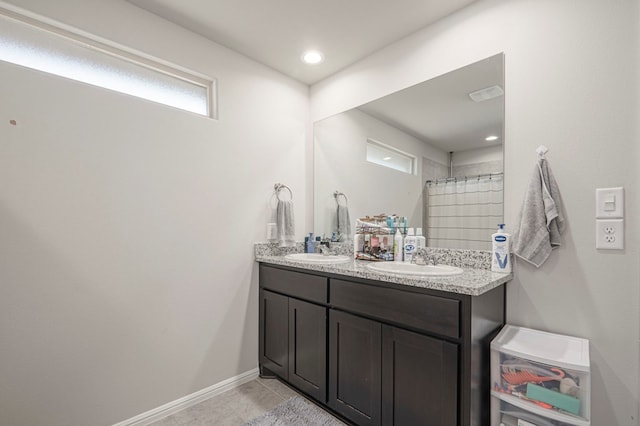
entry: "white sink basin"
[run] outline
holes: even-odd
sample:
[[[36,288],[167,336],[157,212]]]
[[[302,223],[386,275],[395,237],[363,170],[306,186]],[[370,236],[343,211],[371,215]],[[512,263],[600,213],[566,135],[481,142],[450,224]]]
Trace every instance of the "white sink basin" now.
[[[320,253],[297,253],[293,254],[289,254],[285,256],[285,259],[290,261],[297,262],[305,263],[322,264],[330,264],[345,263],[350,261],[353,259],[349,256],[341,255],[324,255]]]
[[[367,265],[369,269],[379,272],[403,275],[418,276],[451,276],[463,274],[463,269],[453,266],[445,265],[418,265],[407,262],[380,262]]]

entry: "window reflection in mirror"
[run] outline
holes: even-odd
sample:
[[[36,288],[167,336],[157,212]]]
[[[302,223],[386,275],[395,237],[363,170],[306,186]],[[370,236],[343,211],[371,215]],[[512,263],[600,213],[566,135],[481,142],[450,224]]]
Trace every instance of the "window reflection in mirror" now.
[[[427,244],[432,247],[490,249],[490,236],[503,218],[503,195],[502,186],[503,156],[504,90],[503,54],[498,54],[350,110],[314,123],[314,228],[317,233],[329,235],[336,230],[336,201],[333,195],[336,190],[348,196],[351,221],[361,217],[383,213],[409,217],[409,227],[422,227],[427,237]],[[410,174],[367,161],[367,140],[371,140],[416,159],[417,174]]]

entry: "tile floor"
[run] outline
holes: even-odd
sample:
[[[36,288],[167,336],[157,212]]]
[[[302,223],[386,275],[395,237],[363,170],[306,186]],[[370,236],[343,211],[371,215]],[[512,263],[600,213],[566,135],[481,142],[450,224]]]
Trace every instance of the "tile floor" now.
[[[150,426],[202,426],[206,425],[225,426],[238,426],[272,409],[283,402],[292,397],[301,395],[276,379],[266,379],[258,378],[225,392],[154,423]]]

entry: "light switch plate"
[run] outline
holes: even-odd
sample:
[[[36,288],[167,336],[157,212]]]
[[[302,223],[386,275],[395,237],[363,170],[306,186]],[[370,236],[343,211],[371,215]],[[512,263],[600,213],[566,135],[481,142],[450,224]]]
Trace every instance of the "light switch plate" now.
[[[616,187],[614,188],[600,188],[596,189],[596,219],[615,218],[624,218],[624,187]]]

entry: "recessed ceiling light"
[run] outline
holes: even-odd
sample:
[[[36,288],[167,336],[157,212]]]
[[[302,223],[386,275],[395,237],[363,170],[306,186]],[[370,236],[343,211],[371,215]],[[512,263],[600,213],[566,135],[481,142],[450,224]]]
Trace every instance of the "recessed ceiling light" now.
[[[503,89],[500,86],[497,85],[489,87],[470,93],[469,92],[469,96],[473,101],[478,102],[484,101],[498,97],[503,95],[504,93]]]
[[[384,157],[383,160],[387,161],[391,159],[393,157],[388,156],[386,157]]]
[[[322,53],[318,51],[312,50],[303,53],[302,58],[303,62],[307,63],[308,64],[316,64],[321,63],[324,59],[324,57]]]
[[[487,137],[484,139],[487,141],[494,141],[498,139],[498,136],[492,135]]]

